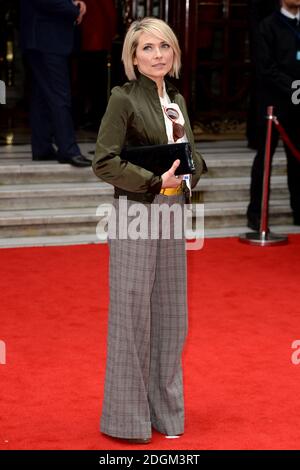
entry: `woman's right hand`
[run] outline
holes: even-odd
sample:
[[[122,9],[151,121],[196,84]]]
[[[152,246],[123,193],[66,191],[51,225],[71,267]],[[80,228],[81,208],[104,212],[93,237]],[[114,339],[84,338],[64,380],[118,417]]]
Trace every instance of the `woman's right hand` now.
[[[166,172],[162,174],[162,184],[161,189],[168,188],[174,188],[178,187],[181,183],[183,179],[183,175],[179,175],[175,176],[175,172],[177,168],[180,164],[180,160],[178,159],[176,160],[175,160],[171,168]]]

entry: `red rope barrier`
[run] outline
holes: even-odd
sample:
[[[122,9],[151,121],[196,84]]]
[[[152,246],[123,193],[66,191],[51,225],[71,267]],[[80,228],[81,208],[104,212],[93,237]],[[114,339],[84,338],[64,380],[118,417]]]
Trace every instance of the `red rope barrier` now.
[[[272,119],[280,134],[282,138],[282,139],[289,148],[295,157],[300,161],[300,152],[295,146],[290,139],[288,135],[285,130],[279,122],[276,116],[272,116],[274,117]]]

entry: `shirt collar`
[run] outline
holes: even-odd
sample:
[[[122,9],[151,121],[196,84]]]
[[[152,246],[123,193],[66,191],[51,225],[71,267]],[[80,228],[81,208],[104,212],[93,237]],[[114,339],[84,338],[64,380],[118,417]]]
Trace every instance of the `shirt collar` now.
[[[281,7],[281,10],[280,10],[282,14],[288,18],[293,19],[298,19],[296,20],[300,21],[300,7],[297,14],[298,15],[294,15],[292,14],[287,10],[283,7]]]

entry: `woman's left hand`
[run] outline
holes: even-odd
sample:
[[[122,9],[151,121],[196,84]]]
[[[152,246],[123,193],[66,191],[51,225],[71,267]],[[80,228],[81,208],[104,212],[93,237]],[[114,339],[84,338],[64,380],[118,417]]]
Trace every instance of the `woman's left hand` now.
[[[180,160],[179,159],[175,160],[172,166],[168,171],[163,174],[162,175],[162,184],[161,189],[168,188],[174,188],[178,187],[181,183],[183,179],[183,175],[176,175],[175,177],[175,172],[177,168],[180,164]]]

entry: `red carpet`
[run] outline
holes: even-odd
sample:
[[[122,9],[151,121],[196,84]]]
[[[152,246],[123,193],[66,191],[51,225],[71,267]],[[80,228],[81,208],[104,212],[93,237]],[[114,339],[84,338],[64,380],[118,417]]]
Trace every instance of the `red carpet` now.
[[[300,236],[290,236],[290,245],[273,248],[259,248],[240,244],[236,239],[207,240],[202,251],[188,252],[189,296],[189,335],[184,355],[184,366],[186,409],[186,433],[178,440],[168,440],[158,433],[154,433],[152,442],[146,449],[300,449],[300,409],[299,398],[300,366],[292,363],[292,342],[300,338]],[[0,402],[0,449],[142,449],[142,446],[129,446],[105,437],[98,431],[103,386],[108,294],[107,274],[108,268],[108,249],[106,245],[0,250],[1,276],[0,283],[1,307],[0,340],[5,342],[7,350],[7,364],[0,366],[1,397]]]

